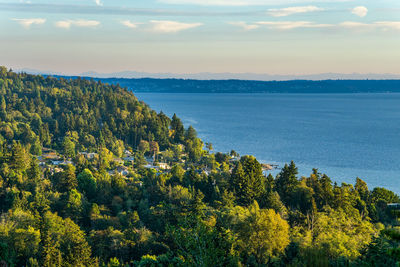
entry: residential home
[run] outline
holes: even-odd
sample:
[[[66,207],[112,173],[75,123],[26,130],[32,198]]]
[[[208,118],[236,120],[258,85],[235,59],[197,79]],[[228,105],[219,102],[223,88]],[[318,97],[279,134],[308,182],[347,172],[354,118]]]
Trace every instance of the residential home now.
[[[125,176],[129,174],[129,169],[127,167],[123,166],[119,166],[115,169],[116,173],[117,173],[121,175]]]
[[[96,153],[80,152],[78,152],[79,155],[83,155],[86,159],[90,160],[95,158],[95,156],[96,158],[98,154]]]
[[[158,163],[159,168],[163,170],[167,170],[171,169],[170,165],[166,163],[160,163],[162,162]]]
[[[124,154],[126,157],[130,157],[132,154],[129,150],[125,150],[124,153]]]
[[[145,167],[143,168],[154,168],[156,167],[152,165],[154,164],[147,164],[143,166]]]
[[[123,160],[132,163],[130,162],[134,162],[134,157],[132,156],[127,156],[129,157],[124,157]]]
[[[52,152],[45,153],[44,152],[39,160],[55,160],[60,158],[55,151],[50,151]]]
[[[51,162],[52,164],[56,166],[65,165],[73,165],[75,164],[71,161],[70,161],[62,160],[64,161],[59,160],[55,160]]]
[[[113,161],[116,163],[121,164],[125,163],[123,162],[125,161],[120,158],[114,158]]]

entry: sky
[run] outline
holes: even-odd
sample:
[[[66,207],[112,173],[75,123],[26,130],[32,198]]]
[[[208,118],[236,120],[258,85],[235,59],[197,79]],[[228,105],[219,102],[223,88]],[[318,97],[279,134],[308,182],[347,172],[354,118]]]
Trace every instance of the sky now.
[[[263,73],[277,75],[299,75],[325,73],[385,73],[400,74],[400,0],[308,0],[108,0],[0,0],[0,65],[15,69],[32,69],[70,74],[77,74],[89,71],[104,73],[131,71],[154,73]]]

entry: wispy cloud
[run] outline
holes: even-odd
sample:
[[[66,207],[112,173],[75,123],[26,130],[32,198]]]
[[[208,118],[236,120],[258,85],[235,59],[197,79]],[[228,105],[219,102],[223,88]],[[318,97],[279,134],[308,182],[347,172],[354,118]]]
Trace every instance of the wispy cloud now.
[[[57,21],[55,24],[56,27],[67,29],[71,28],[71,26],[82,27],[95,27],[99,25],[100,25],[100,23],[99,21],[91,20],[85,20],[82,19],[78,20],[69,20]]]
[[[174,4],[182,4],[186,5],[189,4],[193,5],[212,6],[254,6],[277,5],[278,1],[274,0],[157,0],[161,3]],[[319,0],[310,0],[306,1],[302,0],[279,0],[279,4],[296,4],[307,2],[311,3],[312,2],[347,2],[352,0],[327,0],[323,1]]]
[[[122,20],[124,21],[120,21],[122,25],[123,25],[129,28],[134,29],[136,28],[141,24],[143,23],[132,22],[129,20]]]
[[[367,30],[380,29],[385,31],[390,29],[395,30],[400,30],[400,21],[379,21],[371,23],[363,23],[350,21],[346,21],[339,24],[339,26],[350,29],[361,30]]]
[[[152,29],[154,32],[167,33],[174,33],[193,28],[198,27],[204,25],[201,23],[184,23],[175,21],[159,20],[153,20],[149,22],[152,24]]]
[[[268,10],[268,14],[275,17],[280,17],[287,16],[300,13],[304,13],[321,11],[325,10],[316,6],[297,6],[295,7],[290,7],[278,9],[270,9]]]
[[[259,28],[259,25],[253,24],[249,24],[245,22],[241,21],[239,22],[229,22],[227,23],[235,26],[237,26],[244,29],[245,30],[253,30]]]
[[[126,16],[166,16],[175,17],[180,16],[189,17],[187,16],[195,17],[214,16],[212,17],[230,16],[265,16],[265,13],[258,10],[229,10],[223,10],[219,11],[210,9],[192,9],[188,10],[184,9],[178,9],[142,8],[107,6],[80,5],[64,4],[42,4],[34,3],[30,4],[24,3],[3,3],[0,1],[0,11],[25,12],[41,14],[45,13],[56,14],[73,14],[102,15],[113,16],[117,15]]]
[[[292,30],[302,28],[329,28],[338,29],[342,28],[356,30],[356,31],[375,30],[380,30],[384,31],[393,30],[400,30],[400,21],[379,21],[370,23],[366,23],[351,21],[346,21],[336,24],[322,24],[314,22],[308,21],[262,21],[251,23],[241,21],[236,22],[229,22],[229,24],[243,28],[245,30],[251,30],[256,29],[262,26],[266,27],[273,30]]]
[[[99,6],[103,6],[103,2],[102,4],[101,0],[95,0],[96,5]]]
[[[46,21],[46,19],[40,18],[34,18],[24,19],[14,18],[13,20],[17,22],[25,28],[28,29],[33,25],[35,24],[37,25],[44,24]]]
[[[368,11],[368,9],[364,6],[358,6],[354,8],[351,11],[351,13],[357,16],[361,17],[365,17],[367,15]]]
[[[307,21],[262,21],[255,23],[257,24],[266,26],[271,29],[286,30],[290,30],[300,28],[325,28],[334,26],[331,24],[318,24],[313,22]]]

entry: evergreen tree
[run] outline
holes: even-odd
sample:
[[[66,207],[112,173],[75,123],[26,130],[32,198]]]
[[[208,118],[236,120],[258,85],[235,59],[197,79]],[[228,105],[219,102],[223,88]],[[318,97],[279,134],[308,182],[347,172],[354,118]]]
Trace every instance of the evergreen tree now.
[[[250,156],[243,156],[233,171],[231,179],[232,181],[233,189],[235,192],[239,204],[246,206],[252,204],[255,200],[259,200],[264,195],[265,191],[264,177],[262,174],[262,169],[261,165],[254,157]]]
[[[63,192],[67,192],[77,188],[78,184],[78,183],[75,172],[75,167],[72,165],[67,165],[67,166],[63,173],[61,174],[61,178],[59,183],[60,191]]]
[[[63,146],[63,152],[66,157],[71,158],[75,157],[75,143],[69,137],[65,137],[64,139]]]
[[[175,113],[172,118],[171,125],[171,129],[173,132],[173,140],[175,143],[179,143],[183,142],[184,138],[185,130],[183,124],[179,118],[178,118]]]
[[[290,165],[285,164],[285,165],[281,171],[278,175],[275,181],[276,189],[280,196],[282,200],[286,205],[290,202],[292,195],[296,187],[299,183],[298,179],[297,178],[298,170],[293,161],[291,161]]]

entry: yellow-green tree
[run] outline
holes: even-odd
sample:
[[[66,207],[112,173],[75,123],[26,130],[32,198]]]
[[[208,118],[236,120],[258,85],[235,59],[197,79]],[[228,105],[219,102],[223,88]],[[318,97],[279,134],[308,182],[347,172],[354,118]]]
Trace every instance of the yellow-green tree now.
[[[312,229],[312,246],[325,252],[330,258],[343,257],[354,259],[359,256],[362,248],[370,243],[373,237],[378,232],[368,220],[363,220],[359,214],[356,216],[350,216],[341,209],[337,210],[329,209],[325,212],[318,213],[315,224],[314,229]]]
[[[260,209],[258,203],[255,202],[247,208],[239,207],[234,207],[230,213],[233,229],[237,234],[237,239],[236,246],[238,250],[254,256],[259,264],[264,264],[273,258],[282,254],[289,243],[289,224],[277,213],[271,209]]]

